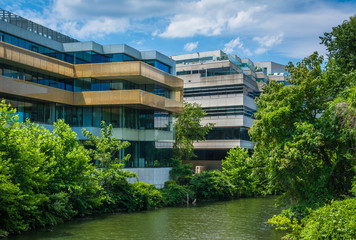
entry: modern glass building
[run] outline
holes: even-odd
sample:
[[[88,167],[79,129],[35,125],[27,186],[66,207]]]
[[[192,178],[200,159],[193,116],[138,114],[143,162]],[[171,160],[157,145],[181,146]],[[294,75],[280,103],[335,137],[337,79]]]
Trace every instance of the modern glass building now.
[[[127,149],[123,150],[121,154],[131,153],[131,158],[124,167],[137,168],[146,168],[153,167],[156,159],[161,167],[168,167],[172,152],[174,137],[174,130],[172,124],[173,114],[182,112],[183,108],[182,100],[183,86],[183,81],[175,75],[175,62],[170,58],[156,51],[139,51],[124,44],[114,45],[103,45],[93,42],[81,42],[4,10],[0,9],[0,96],[17,109],[21,121],[28,119],[51,129],[54,122],[60,119],[64,119],[78,135],[79,140],[84,140],[80,129],[85,128],[96,134],[100,134],[100,124],[102,120],[112,124],[114,128],[113,133],[117,139],[128,140],[132,145]]]
[[[276,74],[281,68],[284,72],[284,66],[280,64],[254,63],[249,59],[242,59],[235,55],[229,55],[220,50],[216,51],[203,52],[173,56],[171,57],[176,61],[177,75],[184,80],[184,100],[188,102],[195,102],[201,105],[203,110],[207,113],[206,117],[202,120],[202,124],[211,123],[216,124],[206,137],[207,141],[196,142],[194,146],[197,159],[190,162],[197,166],[206,166],[210,168],[221,168],[221,160],[224,159],[230,149],[238,146],[244,148],[252,149],[254,145],[250,139],[248,132],[254,120],[254,114],[257,110],[254,100],[262,91],[261,87],[263,83],[269,83],[270,76],[286,76]],[[267,70],[271,72],[271,67],[275,75],[268,75]]]

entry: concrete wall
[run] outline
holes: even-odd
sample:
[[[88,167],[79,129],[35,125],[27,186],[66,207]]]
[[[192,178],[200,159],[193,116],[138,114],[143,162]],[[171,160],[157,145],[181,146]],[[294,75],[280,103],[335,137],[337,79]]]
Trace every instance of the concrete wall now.
[[[164,186],[164,182],[165,182],[171,179],[170,178],[169,173],[172,168],[168,167],[170,168],[126,168],[123,170],[127,170],[131,172],[135,172],[137,175],[140,182],[144,182],[146,183],[155,185],[158,188],[163,188]],[[128,180],[132,183],[136,181],[135,179]]]

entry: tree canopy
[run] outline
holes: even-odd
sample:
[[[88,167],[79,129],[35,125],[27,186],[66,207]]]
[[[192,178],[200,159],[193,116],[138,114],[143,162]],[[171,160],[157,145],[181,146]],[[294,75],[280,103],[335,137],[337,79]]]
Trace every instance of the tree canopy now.
[[[330,59],[324,71],[321,66],[323,58],[316,53],[295,65],[291,63],[286,68],[290,74],[288,81],[291,85],[285,86],[272,81],[269,86],[264,86],[264,92],[256,102],[258,110],[255,115],[256,119],[250,131],[251,138],[256,143],[254,157],[254,161],[265,163],[265,168],[269,181],[269,188],[282,191],[289,200],[299,203],[304,202],[314,203],[349,193],[353,174],[352,168],[355,164],[355,131],[349,128],[355,118],[355,107],[354,103],[356,76],[354,70],[346,74],[336,65],[334,60]]]
[[[210,123],[204,125],[200,124],[202,119],[206,114],[202,109],[197,103],[192,103],[184,102],[183,114],[178,115],[177,120],[175,125],[176,129],[176,137],[174,145],[174,157],[178,159],[185,160],[189,160],[195,156],[193,142],[205,140],[206,135],[212,128],[214,124]]]
[[[329,53],[328,55],[330,59],[334,59],[339,67],[347,71],[355,70],[356,62],[356,15],[351,17],[349,21],[345,20],[342,24],[332,28],[332,32],[326,33],[319,38],[322,40],[322,44],[326,46]]]

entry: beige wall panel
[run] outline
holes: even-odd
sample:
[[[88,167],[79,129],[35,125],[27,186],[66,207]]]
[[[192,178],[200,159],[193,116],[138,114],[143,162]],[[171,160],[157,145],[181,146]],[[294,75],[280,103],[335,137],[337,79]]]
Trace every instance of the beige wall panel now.
[[[0,92],[7,94],[21,96],[41,100],[61,103],[66,104],[73,105],[73,92],[71,92],[51,87],[41,85],[23,81],[24,80],[13,79],[8,77],[0,76]]]

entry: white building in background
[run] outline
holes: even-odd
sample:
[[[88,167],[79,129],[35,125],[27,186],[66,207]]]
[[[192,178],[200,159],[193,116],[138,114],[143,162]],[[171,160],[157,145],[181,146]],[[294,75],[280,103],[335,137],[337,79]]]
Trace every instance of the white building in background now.
[[[246,58],[242,59],[235,55],[229,55],[220,50],[215,51],[203,52],[189,54],[172,56],[171,58],[176,61],[176,66],[177,76],[184,80],[184,100],[188,102],[195,102],[201,105],[203,110],[207,113],[206,117],[202,120],[202,124],[211,123],[215,123],[214,127],[207,136],[207,140],[194,143],[195,153],[198,157],[194,160],[190,161],[195,166],[207,166],[212,169],[221,167],[221,160],[224,159],[230,149],[238,146],[243,148],[252,149],[254,145],[249,137],[248,131],[254,121],[253,114],[257,111],[254,99],[261,94],[261,88],[263,83],[269,83],[270,79],[281,81],[285,81],[286,76],[284,72],[284,66],[273,62],[262,62],[254,63],[249,59]]]

